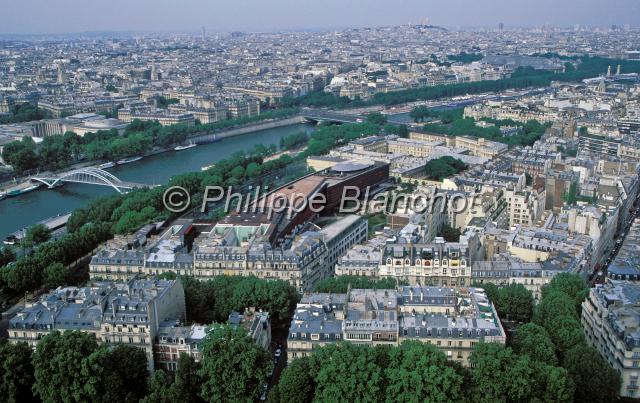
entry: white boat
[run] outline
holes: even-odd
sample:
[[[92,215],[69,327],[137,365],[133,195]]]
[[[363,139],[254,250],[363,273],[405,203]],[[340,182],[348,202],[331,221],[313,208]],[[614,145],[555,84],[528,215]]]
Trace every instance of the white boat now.
[[[201,171],[206,171],[214,167],[215,165],[216,164],[212,164],[210,165],[202,166],[201,169]]]
[[[6,245],[15,245],[18,241],[17,237],[14,235],[10,235],[3,240],[3,243]]]
[[[130,163],[141,160],[143,158],[140,156],[135,156],[137,157],[132,157],[124,159],[119,160],[115,163],[118,165],[121,165]]]
[[[108,162],[98,165],[99,170],[100,169],[106,169],[114,167],[116,164],[113,162]]]
[[[195,143],[190,143],[186,145],[180,145],[175,147],[174,149],[175,151],[179,151],[188,149],[196,147],[198,145]]]

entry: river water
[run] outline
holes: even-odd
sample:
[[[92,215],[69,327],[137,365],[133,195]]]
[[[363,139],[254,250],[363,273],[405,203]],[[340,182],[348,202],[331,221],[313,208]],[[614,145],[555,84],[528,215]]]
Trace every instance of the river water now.
[[[300,124],[290,126],[259,131],[225,139],[221,141],[177,152],[173,151],[145,158],[140,161],[112,168],[110,172],[123,181],[150,184],[165,184],[174,175],[201,170],[202,166],[209,165],[238,151],[250,151],[256,144],[279,144],[281,137],[301,131],[311,132],[315,127],[308,125]],[[0,200],[0,237],[4,237],[13,232],[29,226],[38,221],[82,207],[95,198],[115,192],[112,188],[105,186],[66,183],[63,187],[50,190],[42,187],[38,190],[16,197]]]

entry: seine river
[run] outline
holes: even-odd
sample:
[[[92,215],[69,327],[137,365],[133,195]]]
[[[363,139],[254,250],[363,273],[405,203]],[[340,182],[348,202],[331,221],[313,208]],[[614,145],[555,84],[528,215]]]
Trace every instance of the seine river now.
[[[201,170],[202,166],[209,165],[238,151],[249,151],[257,144],[279,144],[281,137],[301,131],[311,132],[315,127],[308,125],[300,124],[279,128],[259,131],[239,136],[228,138],[218,142],[204,145],[178,152],[169,152],[146,158],[137,162],[115,167],[108,171],[124,181],[149,184],[165,184],[174,175]],[[51,190],[44,188],[17,197],[0,200],[0,235],[2,239],[9,234],[46,218],[71,211],[84,206],[93,199],[114,192],[111,187],[67,183],[62,187]]]

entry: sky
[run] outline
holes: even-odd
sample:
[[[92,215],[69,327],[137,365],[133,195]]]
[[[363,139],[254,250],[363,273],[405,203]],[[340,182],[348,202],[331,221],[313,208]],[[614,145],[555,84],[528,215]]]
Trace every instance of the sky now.
[[[393,25],[422,22],[449,27],[493,27],[502,22],[508,27],[535,26],[546,25],[567,27],[576,24],[587,26],[631,25],[640,27],[640,0],[341,0],[105,0],[0,0],[0,34],[40,34],[97,31],[129,31],[198,32],[204,26],[209,32],[286,30],[293,29],[315,29]]]

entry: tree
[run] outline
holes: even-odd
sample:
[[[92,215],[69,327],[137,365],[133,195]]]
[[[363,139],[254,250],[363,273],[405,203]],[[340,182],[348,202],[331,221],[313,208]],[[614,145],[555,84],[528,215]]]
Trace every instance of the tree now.
[[[576,402],[611,402],[617,400],[618,394],[621,384],[620,374],[612,368],[608,364],[596,350],[583,344],[578,344],[567,352],[563,360],[563,366],[568,372],[575,383],[576,388],[575,395]]]
[[[246,176],[249,178],[254,178],[260,175],[261,171],[260,165],[255,162],[252,162],[246,166]]]
[[[5,266],[10,263],[14,261],[16,258],[15,252],[10,248],[9,247],[5,247],[0,249],[0,267]]]
[[[534,322],[546,328],[547,327],[547,323],[555,321],[559,317],[564,315],[577,317],[574,301],[569,295],[561,291],[555,290],[551,290],[544,295],[537,307],[534,318]]]
[[[43,284],[45,288],[49,289],[53,289],[59,287],[57,286],[65,285],[68,283],[70,275],[69,271],[63,264],[59,263],[52,263],[44,269],[43,276]]]
[[[394,289],[398,284],[396,280],[392,278],[388,278],[374,279],[365,277],[351,276],[343,276],[329,277],[318,282],[315,287],[315,292],[324,293],[346,293],[350,284],[352,288],[365,289]],[[406,282],[400,281],[400,285],[409,285]]]
[[[278,383],[272,390],[269,395],[269,400],[277,402],[289,402],[312,403],[315,392],[315,382],[313,376],[309,357],[301,357],[293,361],[283,370]]]
[[[273,365],[271,355],[261,347],[256,345],[243,328],[235,327],[228,325],[214,325],[209,331],[203,344],[201,366],[198,373],[202,380],[201,397],[208,401],[237,401],[252,402],[259,398],[261,386],[265,383]]]
[[[495,343],[479,343],[470,356],[471,367],[470,371],[472,384],[471,394],[481,402],[510,401],[524,401],[533,396],[534,389],[533,372],[529,356],[518,356],[508,347]]]
[[[149,392],[139,403],[171,403],[175,402],[171,389],[172,384],[169,376],[162,370],[155,370],[150,380],[148,388]]]
[[[449,156],[446,156],[430,160],[425,167],[426,176],[434,180],[441,181],[445,178],[456,174],[466,169],[467,165],[462,161]]]
[[[387,119],[384,115],[379,112],[372,112],[367,115],[366,120],[367,118],[367,123],[370,123],[381,126],[387,123]]]
[[[68,331],[62,333],[56,331],[47,335],[40,340],[33,355],[33,361],[35,377],[33,388],[36,395],[46,403],[50,402],[75,401],[91,401],[96,397],[91,390],[84,389],[91,375],[83,368],[87,357],[97,350],[97,344],[93,335],[78,331]]]
[[[3,147],[2,153],[2,157],[5,162],[12,166],[17,173],[22,173],[25,171],[36,168],[39,163],[38,157],[35,151],[37,146],[31,137],[25,137],[20,141],[16,141],[9,143]]]
[[[555,276],[554,276],[550,283],[546,285],[542,289],[542,299],[544,297],[553,291],[558,291],[563,292],[570,296],[575,302],[578,313],[580,306],[588,294],[589,289],[584,279],[580,275],[572,273],[561,273]]]
[[[389,364],[385,371],[387,382],[386,396],[388,401],[421,401],[438,402],[459,401],[463,399],[463,378],[447,360],[445,354],[434,346],[417,341],[406,341],[399,347],[390,351]]]
[[[108,403],[113,402],[137,402],[146,395],[148,374],[146,353],[141,348],[123,345],[119,345],[110,350],[105,347],[101,347],[83,360],[83,375],[87,377],[84,387],[92,397],[92,401]]]
[[[316,375],[316,385],[315,401],[381,401],[384,395],[384,373],[381,367],[377,365],[373,349],[369,347],[347,343],[337,343],[324,348],[324,359]]]
[[[178,359],[177,368],[174,381],[170,392],[173,397],[174,401],[181,401],[187,403],[199,403],[204,401],[199,395],[202,380],[198,374],[199,367],[199,363],[196,363],[194,359],[183,353]]]
[[[461,233],[460,229],[451,227],[448,223],[445,223],[442,228],[440,232],[439,236],[441,236],[448,242],[458,242],[461,235]]]
[[[26,230],[25,236],[23,242],[29,246],[33,246],[45,242],[50,238],[51,232],[45,225],[41,224],[37,224],[30,227]]]
[[[0,395],[5,402],[13,403],[35,401],[31,389],[34,382],[34,370],[31,361],[32,350],[30,346],[25,343],[20,343],[14,344],[6,342],[0,344]]]
[[[502,319],[525,323],[531,320],[533,313],[533,298],[531,292],[525,288],[522,284],[510,284],[507,286],[499,288],[499,295],[497,305],[498,313]]]
[[[199,395],[201,380],[197,373],[199,366],[191,357],[185,354],[181,354],[178,360],[177,371],[173,380],[161,370],[156,370],[150,380],[148,389],[149,393],[141,401],[141,403],[170,403],[174,402],[197,403],[205,402]]]
[[[585,342],[584,332],[579,320],[573,316],[567,315],[560,315],[545,324],[545,328],[548,332],[555,346],[556,346],[557,354],[561,357],[570,349]]]
[[[513,349],[519,354],[525,354],[534,360],[542,362],[546,364],[553,365],[557,365],[557,359],[555,351],[555,347],[548,333],[543,327],[533,323],[528,323],[518,328],[512,342]]]

